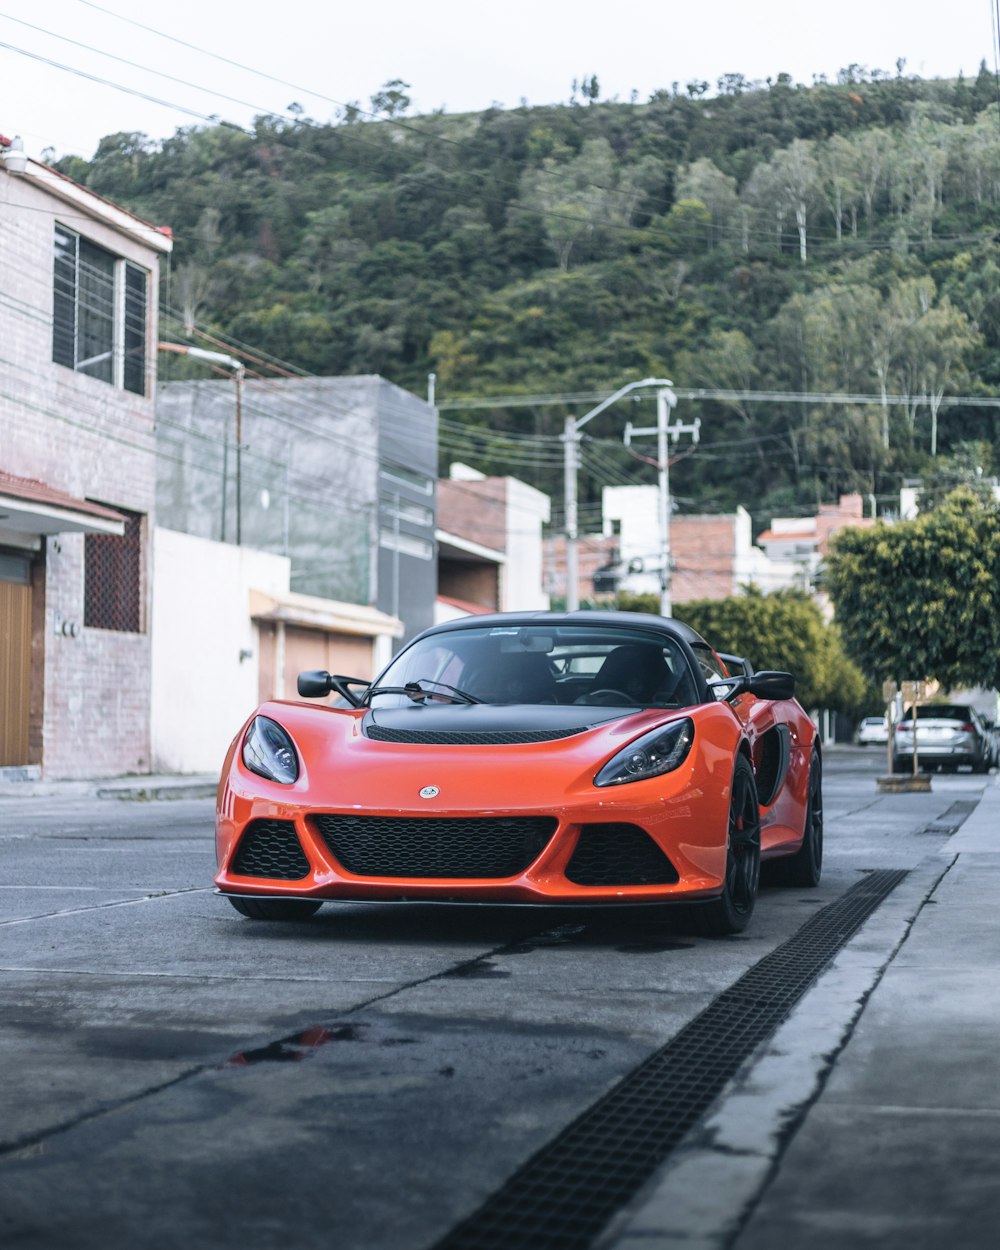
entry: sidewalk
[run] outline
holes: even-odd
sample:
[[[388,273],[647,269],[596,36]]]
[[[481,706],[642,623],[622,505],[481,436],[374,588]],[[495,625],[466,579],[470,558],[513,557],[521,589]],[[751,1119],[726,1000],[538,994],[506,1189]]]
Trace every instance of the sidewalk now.
[[[883,1250],[973,1250],[996,1246],[1000,1224],[1000,936],[1000,780],[993,775],[974,813],[942,849],[916,867],[846,947],[765,1047],[734,1080],[699,1133],[671,1159],[599,1245],[617,1250],[722,1250],[876,1248]]]
[[[34,778],[23,780],[3,776],[4,770],[0,770],[0,804],[9,799],[20,799],[36,797],[82,797],[141,801],[148,800],[214,798],[218,783],[218,776],[205,774],[189,775],[131,775],[117,778],[47,781]],[[5,770],[14,773],[23,770]]]

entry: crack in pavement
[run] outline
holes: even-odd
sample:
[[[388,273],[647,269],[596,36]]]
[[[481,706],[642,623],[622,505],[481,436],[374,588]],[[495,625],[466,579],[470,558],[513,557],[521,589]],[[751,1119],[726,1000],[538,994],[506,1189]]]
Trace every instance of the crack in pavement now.
[[[21,1137],[9,1143],[0,1143],[0,1160],[19,1157],[51,1138],[63,1135],[84,1124],[138,1104],[199,1075],[224,1068],[228,1059],[203,1062],[190,1068],[170,1079],[116,1101],[81,1113],[69,1120]],[[424,985],[454,973],[455,969],[473,965],[506,953],[525,942],[553,935],[560,935],[554,940],[560,940],[568,926],[562,925],[509,941],[482,953],[422,977],[415,978],[382,993],[374,995],[336,1013],[341,1017],[355,1014],[413,988]],[[280,1046],[301,1035],[302,1029],[293,1034],[270,1043],[271,1046]],[[230,1059],[241,1051],[233,1051],[229,1055]]]
[[[178,890],[169,890],[143,894],[140,898],[117,900],[86,907],[60,909],[29,916],[0,921],[0,927],[6,927],[66,916],[84,914],[89,912],[118,907],[134,906],[167,898],[172,898],[194,893],[206,893],[212,891],[212,887],[188,887]]]

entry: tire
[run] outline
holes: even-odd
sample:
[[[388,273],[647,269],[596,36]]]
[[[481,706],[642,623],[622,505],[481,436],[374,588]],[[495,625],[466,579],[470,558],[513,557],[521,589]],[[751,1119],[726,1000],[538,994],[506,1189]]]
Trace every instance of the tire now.
[[[738,755],[734,767],[727,834],[727,857],[724,889],[719,897],[693,911],[693,919],[699,932],[709,936],[725,936],[742,932],[747,926],[753,913],[760,878],[760,818],[757,791],[752,767],[744,755]]]
[[[269,899],[251,898],[229,895],[228,902],[242,915],[255,920],[278,921],[306,921],[318,911],[322,904],[316,901],[293,899]]]
[[[794,854],[774,861],[767,865],[769,883],[799,887],[813,888],[819,885],[822,870],[823,840],[822,762],[818,752],[814,750],[810,762],[808,795],[801,848]]]

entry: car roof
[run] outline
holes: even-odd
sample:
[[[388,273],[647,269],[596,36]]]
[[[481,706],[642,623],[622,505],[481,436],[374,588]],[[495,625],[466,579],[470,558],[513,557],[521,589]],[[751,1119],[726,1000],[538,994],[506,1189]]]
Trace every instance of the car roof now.
[[[606,610],[581,610],[569,612],[539,610],[535,611],[478,614],[442,623],[423,630],[419,638],[466,628],[541,625],[564,626],[573,625],[606,626],[610,628],[641,628],[670,635],[692,645],[696,644],[707,645],[701,635],[682,621],[647,613]]]

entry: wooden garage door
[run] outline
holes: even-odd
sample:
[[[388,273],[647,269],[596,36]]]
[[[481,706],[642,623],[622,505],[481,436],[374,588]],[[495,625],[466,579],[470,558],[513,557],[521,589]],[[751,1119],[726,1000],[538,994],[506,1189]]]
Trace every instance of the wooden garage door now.
[[[29,706],[31,650],[31,586],[0,579],[0,767],[22,765],[28,763]]]

